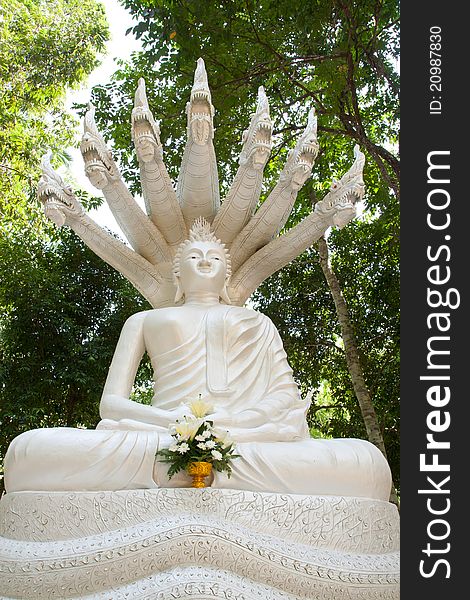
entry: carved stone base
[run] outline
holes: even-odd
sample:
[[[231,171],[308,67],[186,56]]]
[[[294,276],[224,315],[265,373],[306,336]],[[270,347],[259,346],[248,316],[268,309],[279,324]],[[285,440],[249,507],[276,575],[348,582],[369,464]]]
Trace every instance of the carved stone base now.
[[[399,596],[399,519],[396,507],[387,502],[347,497],[286,495],[232,490],[164,488],[166,489],[110,492],[51,493],[19,492],[5,495],[0,504],[0,585],[4,598],[43,599],[166,599],[170,598],[264,600],[320,599],[325,600],[382,599],[397,600]]]

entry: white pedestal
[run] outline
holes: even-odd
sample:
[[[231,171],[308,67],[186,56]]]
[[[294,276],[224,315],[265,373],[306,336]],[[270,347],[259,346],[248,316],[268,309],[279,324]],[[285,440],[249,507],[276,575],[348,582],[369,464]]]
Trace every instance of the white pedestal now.
[[[116,600],[188,598],[204,600],[208,598],[274,600],[312,599],[325,600],[397,600],[399,596],[399,518],[396,506],[382,501],[347,497],[288,495],[231,490],[166,488],[153,490],[59,493],[19,492],[5,495],[0,503],[0,586],[4,598],[41,599],[67,599],[71,598]]]

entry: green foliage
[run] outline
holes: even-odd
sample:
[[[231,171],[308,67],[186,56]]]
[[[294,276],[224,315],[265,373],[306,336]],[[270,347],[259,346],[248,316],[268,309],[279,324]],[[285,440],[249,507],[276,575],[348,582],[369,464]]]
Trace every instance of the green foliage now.
[[[324,380],[319,383],[318,390],[313,399],[313,406],[311,405],[309,412],[309,421],[314,424],[310,426],[310,433],[311,437],[317,438],[334,437],[324,433],[331,429],[331,418],[334,414],[335,404],[335,399],[333,396],[331,387],[328,380]],[[314,395],[310,392],[310,396]]]
[[[0,369],[0,423],[2,435],[0,452],[4,453],[11,439],[23,431],[40,427],[69,426],[95,427],[99,419],[98,407],[107,372],[123,322],[136,311],[150,308],[127,281],[93,253],[69,230],[62,230],[55,240],[49,242],[23,237],[5,236],[0,242]],[[138,376],[137,386],[148,377],[144,368]]]
[[[395,481],[399,481],[399,409],[400,385],[400,282],[399,259],[400,255],[399,240],[399,214],[396,204],[390,203],[389,208],[376,219],[355,222],[331,236],[330,245],[334,253],[333,264],[336,273],[343,285],[343,292],[347,301],[356,336],[360,343],[361,360],[368,388],[374,400],[374,407],[377,412]]]
[[[397,187],[398,163],[390,148],[396,148],[398,136],[398,79],[394,65],[398,52],[398,6],[395,1],[377,2],[370,0],[345,4],[332,0],[310,1],[298,5],[288,1],[268,0],[261,2],[242,0],[215,3],[184,0],[124,0],[123,3],[140,22],[133,30],[143,43],[144,51],[137,53],[116,72],[113,83],[95,89],[93,99],[101,129],[111,138],[137,190],[136,162],[132,155],[129,128],[131,105],[139,76],[146,78],[150,106],[162,127],[162,140],[166,146],[166,161],[174,178],[181,158],[186,124],[184,114],[197,58],[202,55],[206,63],[216,116],[215,152],[219,158],[222,184],[225,188],[235,169],[241,134],[248,123],[250,110],[255,106],[257,86],[264,85],[267,91],[278,136],[268,170],[268,188],[279,170],[279,157],[285,156],[285,146],[293,144],[295,136],[305,125],[308,108],[313,104],[319,117],[319,130],[322,150],[315,169],[317,189],[325,189],[332,176],[340,174],[351,160],[353,143],[358,141],[368,156],[366,178],[372,179],[375,193],[368,196],[370,206],[375,205],[378,190],[387,199],[391,185]]]
[[[104,51],[108,30],[103,7],[95,0],[0,0],[0,337],[1,455],[14,435],[39,427],[65,425],[89,426],[96,424],[99,395],[113,348],[125,314],[135,311],[135,292],[68,231],[59,232],[47,221],[34,198],[36,185],[40,175],[40,159],[48,149],[52,149],[58,162],[68,162],[66,148],[73,144],[76,122],[63,108],[66,91],[79,85],[97,65],[97,53]],[[96,201],[79,194],[87,206],[95,205]]]
[[[108,31],[103,7],[95,0],[0,0],[0,217],[2,229],[37,228],[38,208],[28,202],[34,195],[41,158],[49,148],[53,150],[57,159],[65,162],[68,158],[63,149],[73,144],[76,121],[64,111],[64,100],[67,89],[77,87],[97,65],[97,52],[104,52]]]

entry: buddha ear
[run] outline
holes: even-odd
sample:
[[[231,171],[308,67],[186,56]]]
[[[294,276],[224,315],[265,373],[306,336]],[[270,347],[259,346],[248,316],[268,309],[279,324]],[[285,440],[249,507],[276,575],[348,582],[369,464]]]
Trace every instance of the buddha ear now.
[[[229,278],[228,276],[225,280],[223,288],[221,291],[220,296],[224,303],[231,305],[232,303],[228,293],[228,284]]]
[[[175,276],[176,291],[175,300],[174,299],[175,304],[179,304],[184,297],[184,293],[180,285],[180,278],[177,276]]]

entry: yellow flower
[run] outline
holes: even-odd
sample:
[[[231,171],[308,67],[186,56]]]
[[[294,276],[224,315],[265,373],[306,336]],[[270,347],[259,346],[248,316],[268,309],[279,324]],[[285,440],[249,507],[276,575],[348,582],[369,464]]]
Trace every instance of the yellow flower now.
[[[209,414],[213,412],[213,406],[208,402],[202,399],[201,394],[198,399],[193,401],[188,404],[188,407],[193,415],[197,418],[203,418]]]
[[[182,422],[177,423],[174,427],[175,432],[181,440],[186,440],[190,439],[192,440],[196,434],[201,422],[197,420],[186,421],[187,420]]]

